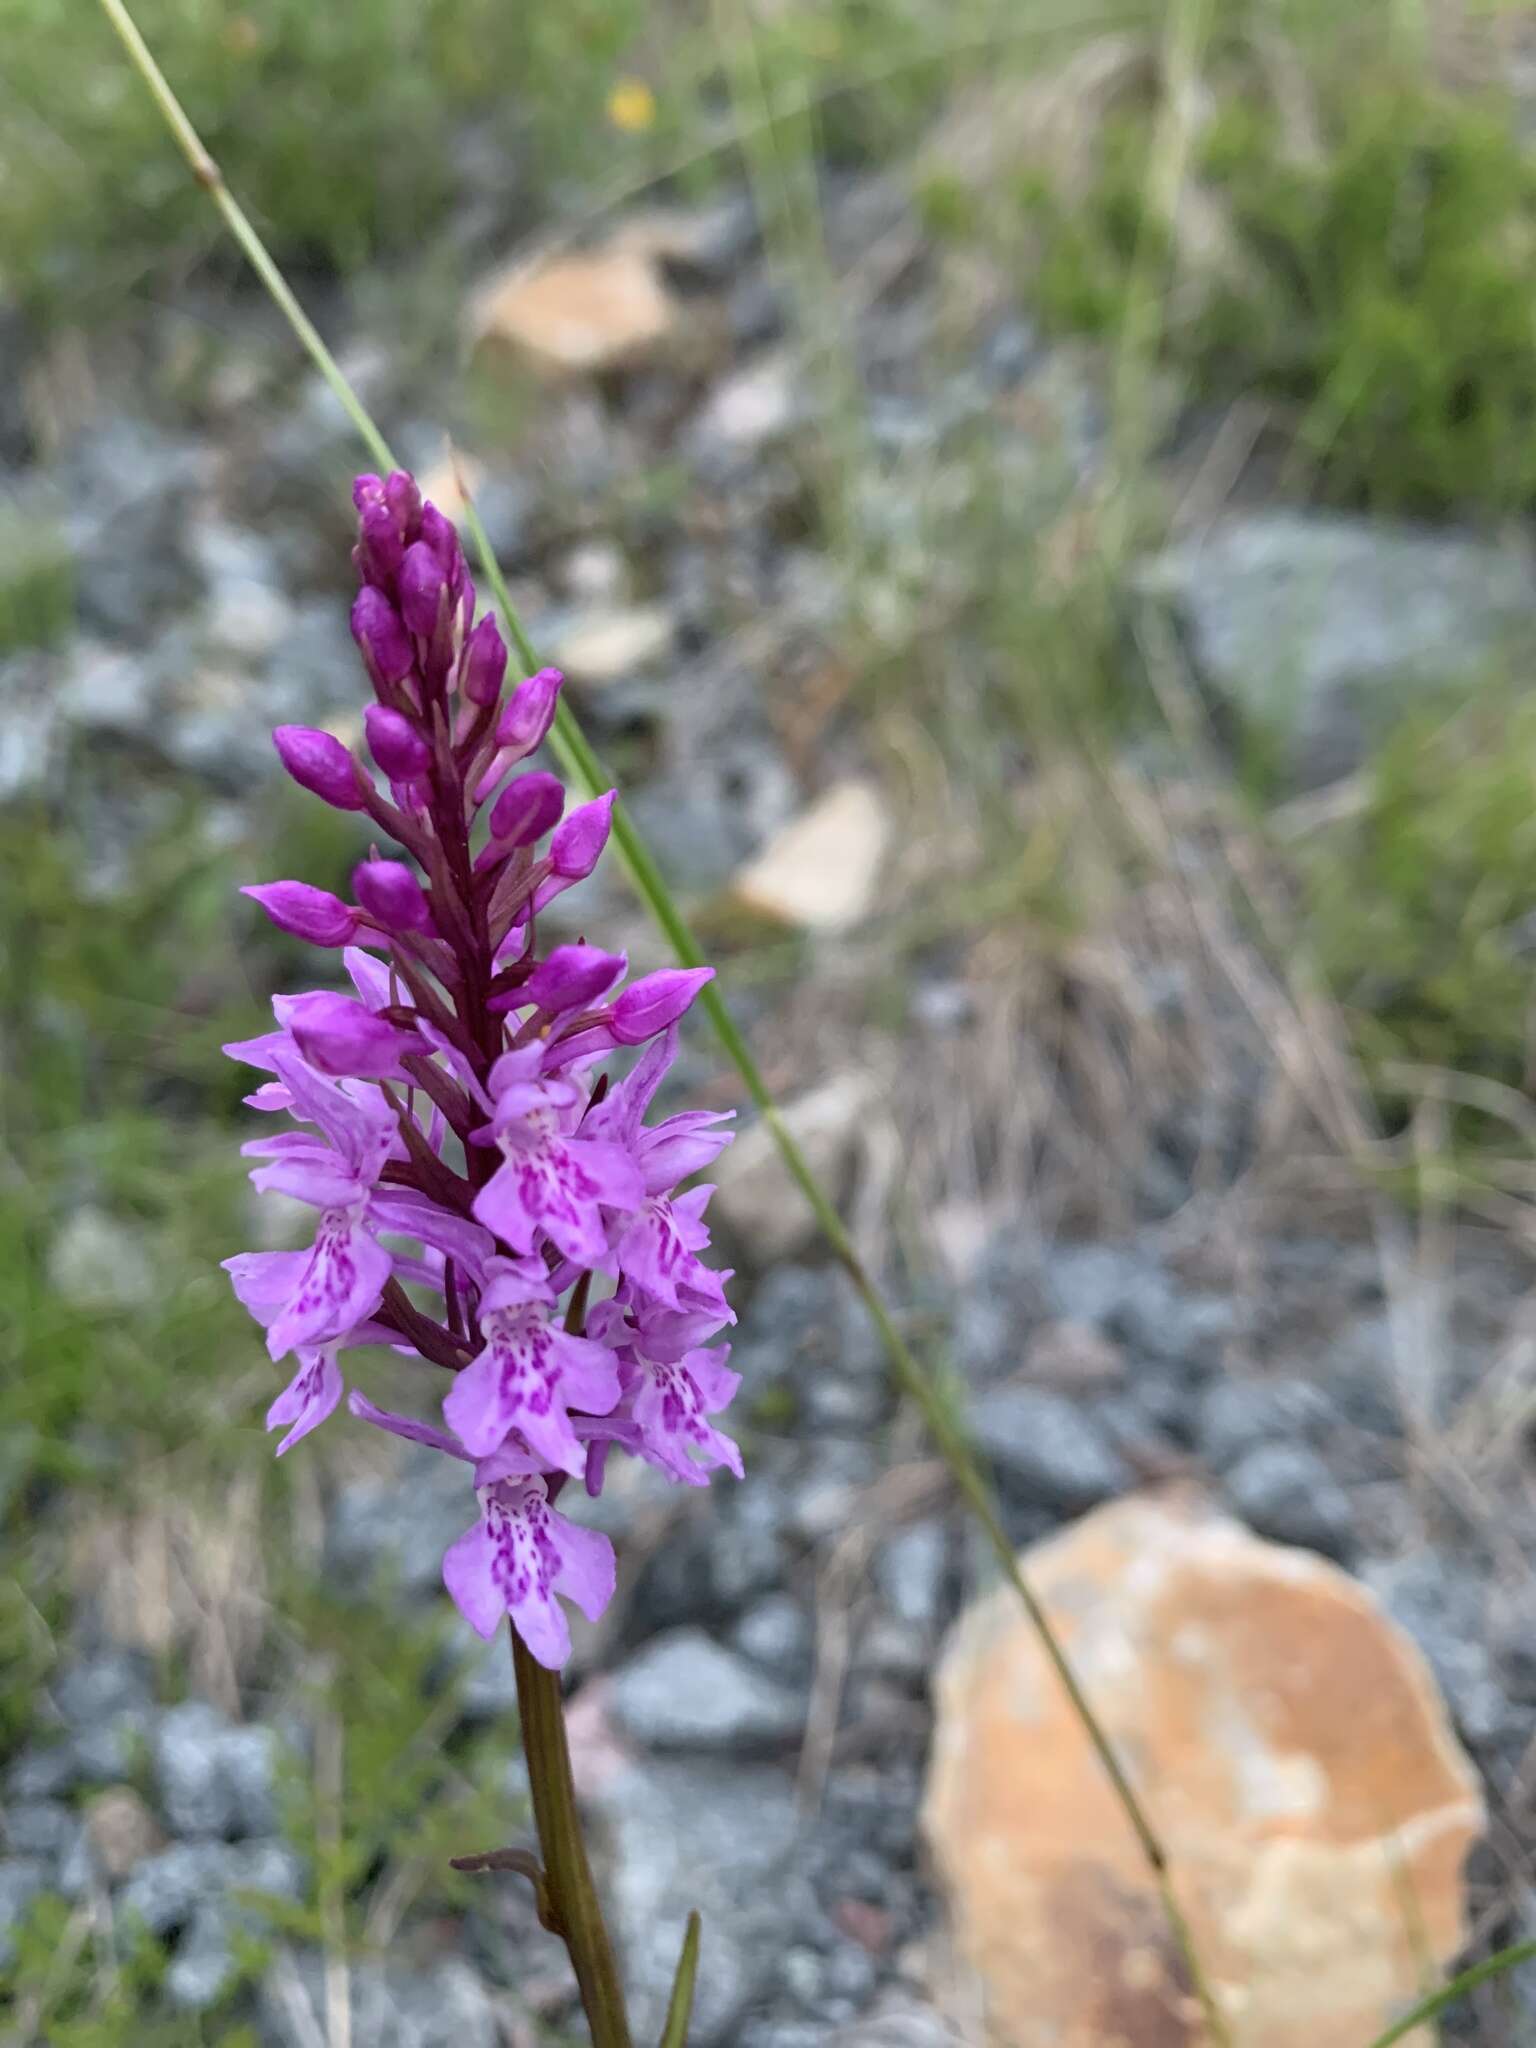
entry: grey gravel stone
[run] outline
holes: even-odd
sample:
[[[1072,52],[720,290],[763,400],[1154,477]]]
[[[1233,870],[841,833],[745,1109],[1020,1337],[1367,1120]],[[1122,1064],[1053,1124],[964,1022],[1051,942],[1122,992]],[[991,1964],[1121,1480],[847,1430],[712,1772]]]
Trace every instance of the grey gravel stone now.
[[[782,1676],[802,1676],[809,1667],[813,1643],[812,1620],[800,1603],[787,1593],[772,1594],[752,1606],[731,1630],[731,1642],[745,1657]]]
[[[902,2004],[888,2011],[862,2019],[826,2038],[821,2048],[955,2048],[957,2038],[952,2028],[932,2009],[912,2004]]]
[[[303,1871],[299,1859],[285,1843],[270,1840],[231,1844],[213,1841],[178,1844],[140,1863],[119,1894],[118,1906],[121,1913],[139,1918],[153,1935],[161,1937],[189,1925],[197,1908],[218,1895],[244,1890],[294,1900],[302,1896]]]
[[[1511,1704],[1498,1678],[1488,1638],[1484,1590],[1477,1573],[1459,1565],[1443,1551],[1427,1544],[1409,1554],[1389,1560],[1368,1560],[1359,1573],[1393,1618],[1413,1638],[1435,1672],[1463,1736],[1476,1748],[1496,1745],[1513,1728],[1522,1744],[1528,1737],[1528,1715]]]
[[[789,1528],[806,1543],[823,1543],[844,1530],[857,1510],[861,1492],[879,1476],[873,1446],[866,1440],[824,1439],[807,1447],[796,1461],[796,1474],[789,1506]]]
[[[441,1593],[442,1556],[474,1519],[474,1500],[465,1469],[429,1450],[408,1445],[392,1474],[355,1481],[342,1489],[328,1528],[328,1555],[335,1581],[342,1590],[367,1591],[391,1582],[407,1597],[423,1598]]]
[[[0,1861],[0,1964],[8,1963],[14,1953],[16,1935],[36,1898],[47,1888],[49,1875],[47,1863],[40,1857],[16,1857]]]
[[[1504,1683],[1513,1698],[1527,1703],[1536,1702],[1536,1580],[1527,1579],[1523,1584],[1497,1592],[1490,1601],[1490,1644]]]
[[[1089,1416],[1061,1395],[1030,1387],[1003,1387],[983,1396],[971,1406],[969,1420],[976,1441],[1007,1489],[1031,1505],[1063,1513],[1077,1513],[1130,1488],[1131,1470]]]
[[[470,1965],[452,1957],[418,1966],[405,1959],[382,1962],[358,1958],[351,1963],[349,1981],[353,2040],[362,2048],[498,2048],[504,2037],[497,2021],[495,2003]],[[258,2001],[258,2021],[263,2048],[311,2048],[318,2035],[324,2038],[324,1961],[316,1951],[306,1950],[279,1956],[263,1978]]]
[[[54,1881],[61,1895],[72,1901],[82,1898],[99,1879],[97,1864],[85,1826],[77,1822],[73,1827],[58,1856]]]
[[[1257,1532],[1281,1543],[1300,1545],[1337,1558],[1347,1553],[1353,1536],[1354,1514],[1351,1502],[1317,1452],[1302,1444],[1278,1441],[1260,1444],[1241,1457],[1226,1474],[1226,1486],[1235,1508]]]
[[[616,1673],[612,1681],[611,1708],[615,1721],[631,1739],[652,1749],[745,1752],[791,1742],[804,1727],[804,1705],[797,1695],[698,1629],[682,1629],[655,1639]]]
[[[1216,1381],[1201,1393],[1197,1421],[1197,1442],[1202,1455],[1215,1471],[1223,1471],[1251,1450],[1266,1443],[1314,1438],[1328,1425],[1329,1403],[1321,1390],[1309,1382],[1295,1379],[1256,1381],[1227,1378]]]
[[[0,1831],[7,1853],[14,1856],[41,1857],[55,1863],[68,1847],[78,1824],[70,1808],[58,1801],[42,1800],[8,1803],[0,1813]]]
[[[1286,740],[1293,781],[1310,787],[1358,768],[1367,748],[1423,689],[1473,677],[1491,657],[1528,650],[1536,633],[1536,581],[1526,551],[1382,520],[1282,510],[1234,514],[1205,536],[1170,548],[1145,567],[1138,581],[1144,600],[1170,614],[1204,683],[1246,716]]]
[[[121,1712],[152,1709],[154,1702],[150,1671],[144,1659],[127,1650],[104,1650],[72,1662],[51,1684],[50,1695],[65,1725],[79,1732]]]
[[[239,1917],[221,1901],[207,1901],[195,1908],[189,1927],[177,1945],[166,1973],[165,1988],[170,2002],[184,2011],[204,2011],[217,2004],[234,1982],[237,1970],[233,1941]]]
[[[6,1772],[5,1785],[7,1802],[29,1803],[55,1799],[72,1788],[79,1778],[76,1761],[70,1746],[61,1744],[29,1746],[13,1759]]]
[[[617,1774],[602,1790],[598,1803],[612,1850],[609,1890],[623,1953],[637,2039],[653,2039],[660,2033],[688,1911],[697,1906],[707,1914],[690,2048],[735,2048],[740,2017],[761,1992],[799,1919],[815,1910],[794,1852],[798,1823],[790,1778],[775,1767],[658,1759]]]
[[[894,1617],[912,1630],[932,1633],[939,1625],[948,1555],[948,1538],[943,1522],[932,1518],[901,1529],[880,1545],[875,1558],[875,1579]]]
[[[165,1820],[173,1833],[184,1838],[250,1836],[270,1833],[276,1825],[274,1785],[278,1743],[274,1730],[258,1726],[237,1727],[209,1703],[191,1700],[161,1715],[153,1740],[153,1772]]]
[[[87,1656],[63,1670],[50,1684],[50,1699],[69,1732],[66,1742],[54,1749],[25,1752],[7,1777],[9,1794],[15,1798],[54,1797],[83,1785],[114,1783],[130,1775],[150,1738],[156,1712],[144,1663],[129,1653],[110,1649]]]

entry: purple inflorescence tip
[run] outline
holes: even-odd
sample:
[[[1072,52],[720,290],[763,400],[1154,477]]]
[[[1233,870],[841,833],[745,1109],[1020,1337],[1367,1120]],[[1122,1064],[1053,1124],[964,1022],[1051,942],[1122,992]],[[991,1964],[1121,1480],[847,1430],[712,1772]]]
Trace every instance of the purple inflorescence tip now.
[[[627,960],[588,943],[540,944],[546,906],[593,870],[611,833],[613,792],[563,815],[565,791],[552,773],[507,774],[547,737],[562,679],[546,668],[506,693],[506,644],[489,615],[474,626],[474,590],[455,531],[405,472],[357,479],[359,590],[351,624],[378,699],[364,711],[367,745],[394,801],[328,732],[283,726],[274,739],[288,773],[333,806],[362,811],[401,857],[370,853],[352,873],[357,907],[299,880],[247,888],[278,928],[342,954],[355,994],[322,989],[272,999],[277,1028],[225,1048],[263,1076],[250,1106],[292,1124],[249,1141],[253,1185],[308,1204],[318,1219],[309,1248],[246,1252],[226,1261],[236,1293],[294,1375],[267,1411],[284,1452],[339,1410],[458,1462],[476,1519],[444,1556],[443,1580],[472,1626],[489,1635],[508,1618],[534,1657],[553,1669],[570,1653],[567,1600],[595,1620],[614,1592],[614,1553],[607,1538],[559,1513],[558,1491],[572,1477],[599,1491],[606,1459],[621,1452],[690,1487],[743,1468],[738,1446],[715,1425],[738,1384],[715,1337],[733,1320],[720,1273],[706,1264],[708,1186],[687,1185],[729,1142],[725,1116],[701,1109],[646,1121],[675,1053],[678,1022],[710,970],[661,970],[620,991]],[[450,1373],[438,1421],[381,1408],[344,1384],[343,1356],[381,1345]],[[632,1047],[619,1075],[599,1071],[609,1054]]]
[[[364,727],[370,752],[381,770],[394,782],[407,782],[425,774],[432,765],[432,750],[413,723],[402,714],[387,706],[375,704],[365,708]]]
[[[684,1015],[703,985],[714,977],[714,968],[706,967],[691,969],[663,969],[641,978],[620,993],[614,1003],[610,1022],[614,1038],[622,1045],[643,1045]]]
[[[365,804],[354,759],[340,740],[322,730],[296,725],[283,725],[274,730],[273,741],[283,765],[294,781],[338,810],[360,810]]]
[[[541,771],[532,771],[513,779],[501,793],[491,811],[490,830],[493,838],[511,847],[518,847],[532,844],[559,821],[564,805],[565,790],[554,775]]]
[[[428,901],[415,875],[402,863],[386,860],[370,860],[359,864],[353,875],[353,886],[361,907],[389,932],[427,931],[433,921]]]
[[[241,891],[258,902],[276,927],[314,944],[324,946],[349,945],[358,934],[358,913],[332,893],[292,879],[265,885],[246,885]]]

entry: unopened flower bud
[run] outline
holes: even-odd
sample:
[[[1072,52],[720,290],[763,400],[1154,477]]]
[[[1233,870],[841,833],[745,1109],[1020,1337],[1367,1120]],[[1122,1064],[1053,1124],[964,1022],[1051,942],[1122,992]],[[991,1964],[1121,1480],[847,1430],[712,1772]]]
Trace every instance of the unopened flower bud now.
[[[458,589],[466,572],[460,543],[455,527],[436,505],[426,501],[421,507],[420,538],[436,555],[451,585]]]
[[[595,867],[608,840],[616,791],[610,791],[570,812],[555,832],[550,844],[549,855],[554,873],[568,881],[584,879]]]
[[[396,470],[392,473],[383,487],[383,495],[403,540],[408,544],[419,536],[423,509],[420,492],[413,477],[408,472]]]
[[[437,630],[448,586],[448,579],[438,553],[426,540],[419,540],[406,550],[398,581],[401,610],[407,630],[421,638],[429,639]]]
[[[286,772],[302,787],[340,810],[359,810],[365,805],[352,755],[340,740],[327,732],[298,725],[282,725],[274,730],[273,741]]]
[[[499,796],[491,812],[490,829],[493,839],[517,847],[531,845],[559,821],[564,806],[565,790],[556,776],[542,771],[532,771],[513,779]]]
[[[715,975],[711,967],[691,969],[663,969],[641,978],[622,991],[614,1002],[609,1022],[615,1040],[622,1045],[641,1045],[681,1017],[691,1004],[701,987]]]
[[[369,860],[359,864],[353,873],[353,884],[360,906],[389,931],[425,930],[432,922],[428,901],[414,873],[402,863],[386,860]]]
[[[532,752],[542,743],[552,724],[563,677],[559,669],[545,668],[518,685],[506,706],[496,732],[497,746],[508,750],[515,759]]]
[[[520,993],[523,1000],[530,1001],[539,1009],[554,1014],[584,1008],[599,999],[625,971],[627,958],[584,944],[558,946],[535,970]]]
[[[414,660],[414,652],[399,615],[383,592],[367,584],[358,594],[351,611],[351,630],[376,684],[396,684],[410,673]]]
[[[481,707],[495,704],[502,688],[507,664],[507,650],[493,616],[488,613],[473,629],[466,640],[461,661],[461,690],[469,702]]]
[[[287,880],[265,885],[246,885],[241,891],[259,903],[276,927],[316,945],[337,946],[349,944],[357,934],[358,920],[356,911],[330,892],[295,880]]]
[[[402,1055],[422,1049],[414,1034],[394,1026],[353,997],[337,993],[319,992],[296,997],[286,1008],[283,1022],[305,1060],[314,1069],[331,1076],[378,1079],[395,1073]]]
[[[362,567],[368,583],[384,588],[399,571],[405,549],[394,516],[383,502],[367,504],[360,512],[359,526]]]
[[[432,749],[408,717],[390,707],[374,704],[364,710],[364,728],[370,752],[381,770],[392,782],[406,783],[423,774],[431,767]]]
[[[383,479],[372,473],[363,473],[356,476],[352,488],[353,503],[360,516],[371,506],[385,504],[386,487]]]

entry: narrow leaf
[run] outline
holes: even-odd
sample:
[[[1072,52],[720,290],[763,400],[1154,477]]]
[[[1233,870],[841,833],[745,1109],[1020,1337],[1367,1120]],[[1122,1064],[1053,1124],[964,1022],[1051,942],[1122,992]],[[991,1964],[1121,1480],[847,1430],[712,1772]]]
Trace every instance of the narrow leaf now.
[[[683,1945],[659,2048],[685,2048],[693,2004],[701,1935],[701,1919],[696,1909],[689,1914]]]
[[[1419,2027],[1432,2020],[1474,1988],[1528,1961],[1536,1960],[1536,1940],[1504,1949],[1472,1966],[1411,2008],[1369,2044],[1369,2048],[1392,2048]]]

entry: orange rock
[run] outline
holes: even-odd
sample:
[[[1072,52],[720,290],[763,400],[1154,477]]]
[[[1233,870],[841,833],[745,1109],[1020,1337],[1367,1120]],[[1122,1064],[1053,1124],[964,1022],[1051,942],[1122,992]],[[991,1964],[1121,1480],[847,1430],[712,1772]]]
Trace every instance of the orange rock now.
[[[1021,1560],[1163,1838],[1198,1951],[1241,2048],[1359,2048],[1422,1989],[1426,1956],[1448,1962],[1465,1939],[1462,1862],[1485,1819],[1477,1781],[1453,1734],[1424,1659],[1357,1582],[1316,1556],[1263,1542],[1192,1495],[1132,1497],[1100,1509]],[[999,1589],[958,1624],[937,1679],[938,1714],[925,1810],[926,1830],[949,1893],[956,1946],[978,1978],[996,2048],[1203,2048],[1208,2036],[1181,1972],[1142,1853],[1011,1591]]]
[[[492,281],[479,295],[470,319],[474,341],[500,343],[516,350],[534,369],[551,376],[593,373],[623,366],[650,353],[673,332],[677,305],[647,251],[617,243],[606,248],[519,266]]]

